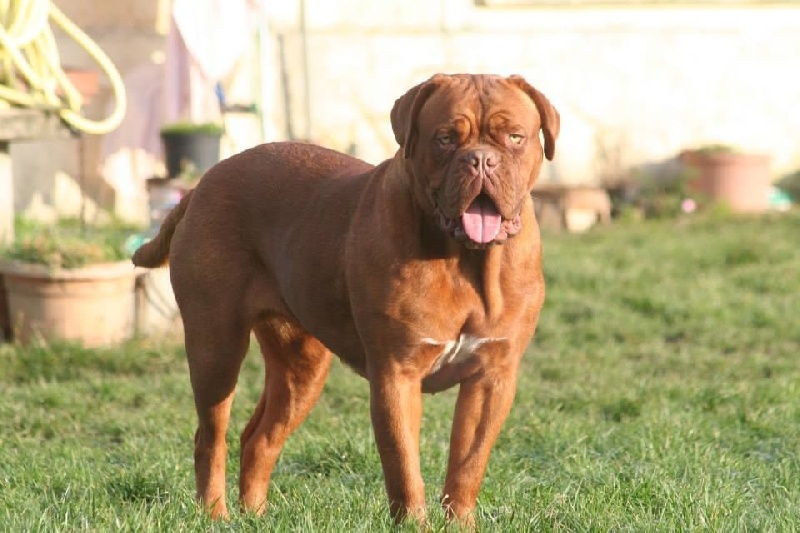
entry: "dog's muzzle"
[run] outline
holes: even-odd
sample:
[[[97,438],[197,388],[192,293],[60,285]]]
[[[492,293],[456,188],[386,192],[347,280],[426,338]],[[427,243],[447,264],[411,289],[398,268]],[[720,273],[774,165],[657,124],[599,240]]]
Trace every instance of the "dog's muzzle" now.
[[[467,248],[485,248],[493,244],[501,244],[519,232],[521,228],[521,218],[519,214],[510,219],[506,219],[501,216],[495,204],[488,195],[481,193],[458,218],[451,218],[445,215],[437,204],[435,211],[435,217],[440,228],[456,240],[464,243]]]

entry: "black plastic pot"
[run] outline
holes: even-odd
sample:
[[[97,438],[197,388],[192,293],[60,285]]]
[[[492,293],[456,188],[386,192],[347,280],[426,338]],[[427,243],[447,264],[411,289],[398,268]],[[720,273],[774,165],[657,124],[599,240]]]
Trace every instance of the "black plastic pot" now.
[[[204,174],[208,169],[220,160],[220,146],[221,134],[213,132],[162,132],[161,137],[163,144],[168,178],[174,178],[184,173],[197,176]]]

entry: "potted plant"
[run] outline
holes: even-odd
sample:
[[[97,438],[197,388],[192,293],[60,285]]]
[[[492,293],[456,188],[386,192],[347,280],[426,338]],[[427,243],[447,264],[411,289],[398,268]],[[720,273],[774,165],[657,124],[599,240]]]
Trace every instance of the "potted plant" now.
[[[85,228],[78,220],[64,220],[49,226],[20,219],[17,224],[17,240],[0,252],[0,275],[3,279],[8,319],[15,339],[24,343],[34,339],[79,341],[87,346],[107,345],[129,338],[134,332],[134,292],[136,273],[125,253],[123,243],[134,230],[126,225],[115,224]]]
[[[162,127],[160,133],[163,145],[168,179],[177,177],[192,178],[200,176],[220,160],[220,144],[223,128],[220,124],[212,123],[176,122]]]
[[[791,202],[796,203],[794,204],[800,203],[800,169],[799,169],[780,178],[776,184],[779,190],[783,191],[787,195],[789,196]]]
[[[628,216],[634,216],[638,214],[648,219],[671,218],[690,214],[697,210],[701,205],[697,194],[693,194],[690,185],[691,180],[695,177],[695,173],[682,169],[678,171],[671,170],[656,172],[639,171],[634,174],[636,181],[627,206],[631,211]]]
[[[693,191],[706,197],[711,201],[725,203],[733,212],[761,212],[768,209],[771,184],[769,164],[769,156],[765,154],[746,152],[730,146],[721,144],[714,144],[683,151],[680,158],[694,172],[694,176],[689,182],[689,186]]]

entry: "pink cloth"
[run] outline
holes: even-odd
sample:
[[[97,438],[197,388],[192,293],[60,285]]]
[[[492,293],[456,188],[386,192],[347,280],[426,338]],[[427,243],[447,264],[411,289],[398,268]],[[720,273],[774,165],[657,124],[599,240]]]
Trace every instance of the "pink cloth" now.
[[[164,66],[150,63],[137,68],[124,77],[124,83],[128,97],[127,111],[119,127],[115,130],[105,135],[103,139],[101,172],[105,180],[116,191],[114,210],[115,214],[126,220],[144,222],[148,219],[145,180],[152,177],[163,174],[162,154],[163,150],[160,138],[160,128],[163,123],[163,110]]]
[[[128,110],[119,127],[105,136],[103,144],[103,152],[106,157],[124,148],[140,149],[156,157],[161,157],[162,149],[159,133],[163,123],[164,65],[150,63],[136,68],[124,77],[124,82],[128,103]]]

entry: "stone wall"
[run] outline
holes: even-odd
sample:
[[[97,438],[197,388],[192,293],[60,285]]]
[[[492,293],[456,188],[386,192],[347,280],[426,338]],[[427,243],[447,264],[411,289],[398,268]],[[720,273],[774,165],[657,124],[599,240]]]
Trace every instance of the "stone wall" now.
[[[116,211],[133,201],[114,189],[101,173],[101,136],[85,136],[81,142],[76,139],[30,139],[12,144],[15,211],[40,218],[50,218],[57,215],[75,215],[87,205],[91,206],[90,213],[96,213],[95,205]],[[163,58],[164,37],[167,27],[169,8],[169,0],[134,0],[103,2],[92,0],[53,0],[56,6],[102,48],[123,75],[138,66]],[[51,24],[55,36],[62,65],[66,67],[96,69],[97,65],[75,41],[66,35],[56,26]],[[89,117],[98,119],[106,116],[112,103],[110,86],[106,77],[100,76],[98,93],[87,103],[83,111]]]

